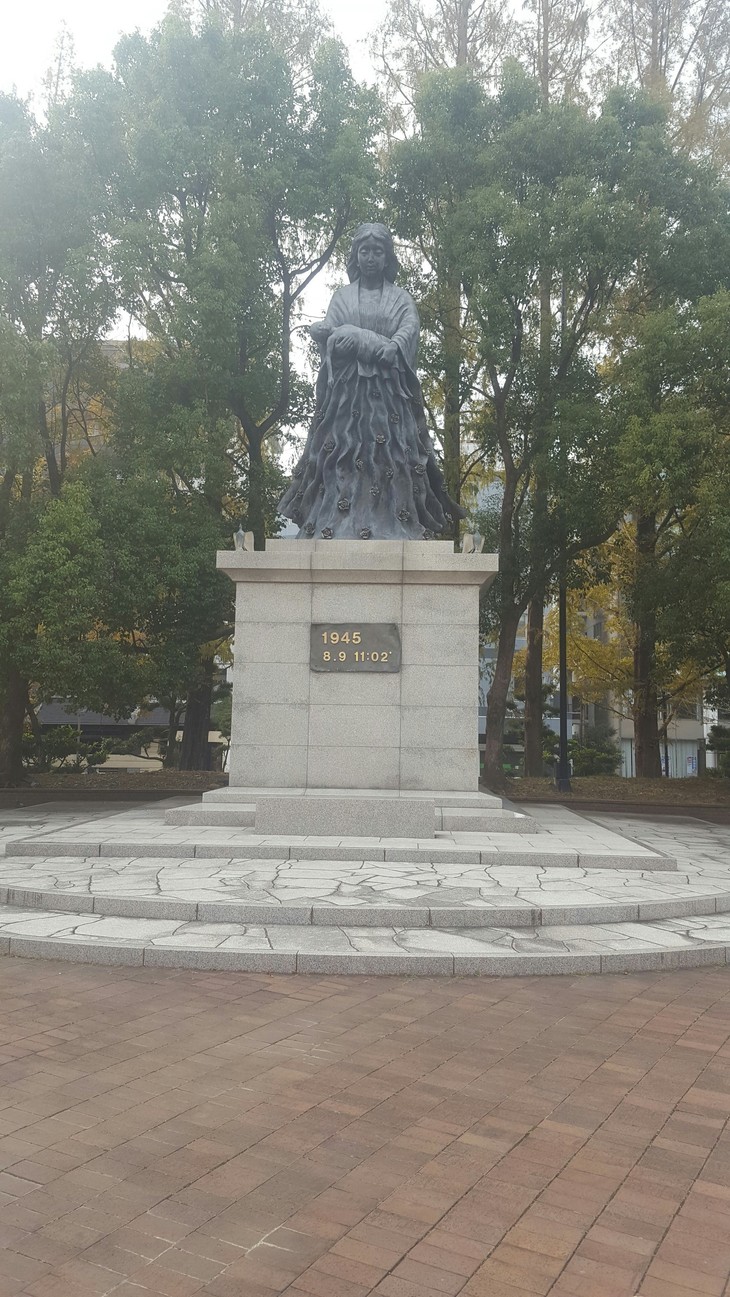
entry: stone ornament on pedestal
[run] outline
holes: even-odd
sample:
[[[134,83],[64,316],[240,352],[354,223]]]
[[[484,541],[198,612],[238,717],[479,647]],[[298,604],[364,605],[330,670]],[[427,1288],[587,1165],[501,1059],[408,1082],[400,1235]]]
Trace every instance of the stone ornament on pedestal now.
[[[376,790],[397,795],[434,790],[474,793],[478,790],[478,594],[492,582],[499,566],[495,554],[455,554],[451,542],[392,541],[274,540],[262,551],[219,551],[217,565],[237,584],[229,788],[292,790]],[[318,627],[314,641],[335,633],[320,649],[337,655],[336,669],[324,669],[315,654],[312,627]],[[396,632],[401,662],[396,670],[379,654],[393,652]]]

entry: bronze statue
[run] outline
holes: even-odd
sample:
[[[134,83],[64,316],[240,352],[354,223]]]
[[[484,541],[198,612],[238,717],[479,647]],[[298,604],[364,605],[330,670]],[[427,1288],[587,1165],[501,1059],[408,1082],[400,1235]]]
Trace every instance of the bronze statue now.
[[[309,330],[319,346],[322,362],[316,384],[316,411],[303,453],[292,474],[292,481],[279,506],[280,512],[299,525],[298,539],[430,539],[449,531],[455,517],[464,517],[464,511],[449,498],[426,424],[421,391],[415,370],[420,320],[412,296],[394,283],[398,269],[392,237],[383,224],[362,224],[355,233],[347,268],[350,284],[335,292],[324,320]]]

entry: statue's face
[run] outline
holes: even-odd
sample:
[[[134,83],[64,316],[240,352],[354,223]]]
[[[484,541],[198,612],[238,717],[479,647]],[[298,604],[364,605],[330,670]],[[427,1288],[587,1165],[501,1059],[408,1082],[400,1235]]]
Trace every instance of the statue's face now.
[[[367,279],[383,278],[387,255],[385,245],[380,241],[372,236],[368,236],[359,246],[357,256],[358,266],[361,276]]]

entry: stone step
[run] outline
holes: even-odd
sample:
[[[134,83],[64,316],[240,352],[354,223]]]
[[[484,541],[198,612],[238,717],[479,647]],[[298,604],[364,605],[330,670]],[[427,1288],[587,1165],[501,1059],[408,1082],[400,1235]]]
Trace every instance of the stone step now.
[[[402,797],[431,800],[439,807],[469,807],[482,810],[503,808],[503,799],[495,794],[480,792],[459,792],[439,790],[336,789],[324,788],[318,789],[262,787],[223,787],[209,790],[202,794],[202,804],[255,805],[257,797],[267,797],[276,795],[318,797],[353,797],[385,799]]]
[[[483,809],[468,807],[447,807],[435,809],[434,831],[525,833],[541,832],[541,826],[529,816],[497,808]],[[165,813],[165,822],[172,825],[247,828],[254,828],[256,823],[256,804],[241,802],[234,806],[218,804],[202,804],[169,809]]]
[[[255,823],[256,804],[243,802],[235,806],[207,804],[171,808],[165,812],[165,822],[172,825],[196,825],[229,827],[253,827]]]
[[[536,820],[522,813],[505,810],[483,810],[465,807],[455,808],[444,807],[437,811],[437,829],[450,832],[509,833],[543,833],[542,827]]]
[[[515,867],[610,869],[666,872],[677,870],[676,858],[660,854],[623,839],[616,850],[588,844],[576,849],[566,848],[560,840],[547,833],[525,837],[516,847],[510,835],[499,833],[485,834],[451,833],[410,843],[401,839],[276,838],[244,833],[200,827],[194,839],[183,834],[182,828],[168,827],[166,834],[152,837],[111,834],[101,839],[77,834],[73,829],[53,837],[40,835],[12,842],[12,855],[34,857],[151,857],[192,859],[340,861],[381,861],[397,863],[472,863],[476,865]]]
[[[332,927],[388,927],[402,924],[410,929],[529,928],[571,924],[585,925],[623,923],[730,913],[730,892],[692,892],[687,888],[687,895],[646,899],[643,895],[623,901],[572,898],[569,904],[550,902],[537,906],[518,897],[489,899],[475,890],[453,888],[451,899],[441,902],[412,900],[373,902],[369,897],[353,904],[314,895],[289,902],[269,897],[254,899],[210,899],[211,889],[206,889],[205,899],[198,900],[131,891],[124,895],[121,879],[119,892],[89,891],[89,878],[79,881],[79,886],[47,889],[8,885],[0,887],[0,904],[12,908],[163,920],[198,921],[208,924],[281,925]],[[460,904],[454,899],[459,889],[465,896]]]
[[[730,946],[730,919],[721,915],[590,926],[578,924],[529,928],[466,928],[439,930],[401,926],[363,927],[346,926],[213,924],[197,921],[159,920],[0,907],[0,954],[103,964],[280,973],[348,974],[473,975],[509,976],[629,972],[727,963]]]

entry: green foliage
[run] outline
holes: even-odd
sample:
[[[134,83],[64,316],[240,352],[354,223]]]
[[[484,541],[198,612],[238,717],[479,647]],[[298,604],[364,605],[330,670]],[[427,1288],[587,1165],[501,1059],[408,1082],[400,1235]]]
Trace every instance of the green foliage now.
[[[626,507],[636,519],[636,526],[624,528],[615,545],[614,569],[620,600],[652,651],[643,675],[647,709],[656,711],[652,692],[674,691],[673,680],[716,688],[719,674],[730,680],[730,526],[727,507],[730,478],[728,414],[727,345],[730,338],[730,293],[722,288],[709,297],[643,312],[623,322],[620,354],[607,370],[609,396],[623,429],[618,460],[618,479]]]
[[[710,730],[710,734],[707,743],[708,749],[717,753],[717,767],[720,774],[725,777],[730,777],[730,727],[719,725],[713,725]]]
[[[53,769],[70,769],[76,772],[83,770],[89,772],[103,764],[113,755],[127,755],[151,757],[150,747],[161,740],[163,731],[156,729],[136,730],[123,737],[115,736],[102,739],[90,739],[73,725],[63,725],[50,728],[37,735],[26,729],[23,736],[23,766],[29,772],[47,772]]]
[[[272,493],[272,467],[261,447],[265,439],[299,423],[308,413],[310,397],[291,366],[291,345],[303,290],[328,260],[347,225],[375,187],[374,135],[379,111],[375,95],[354,83],[340,46],[331,40],[313,40],[296,72],[266,20],[248,30],[227,27],[218,10],[197,28],[180,13],[171,13],[149,37],[126,36],[117,47],[114,72],[94,72],[83,79],[72,107],[78,133],[91,144],[107,192],[112,261],[120,278],[124,301],[157,345],[133,362],[143,370],[134,393],[138,404],[146,394],[152,404],[144,422],[150,423],[161,403],[165,409],[166,468],[189,482],[202,466],[196,452],[196,428],[212,434],[213,444],[201,469],[210,501],[231,491],[238,501],[236,518],[245,513],[261,547]]]
[[[644,96],[615,91],[594,116],[569,103],[541,104],[535,83],[513,64],[505,69],[500,93],[491,97],[461,68],[422,77],[415,100],[417,131],[392,149],[390,193],[397,229],[427,254],[433,312],[424,322],[434,328],[425,361],[438,374],[447,370],[449,332],[439,314],[439,295],[449,266],[456,268],[462,304],[460,408],[497,486],[477,506],[483,533],[496,536],[501,566],[483,622],[499,628],[498,664],[489,700],[491,742],[496,743],[501,730],[517,621],[534,595],[546,595],[559,570],[609,536],[626,510],[626,487],[618,461],[627,418],[607,401],[603,362],[627,310],[633,311],[647,284],[673,304],[715,289],[728,261],[730,234],[724,190],[706,168],[690,163],[673,142],[662,106]],[[676,463],[679,468],[684,450],[700,456],[702,423],[688,414],[677,434]]]
[[[329,258],[340,235],[374,190],[377,96],[354,83],[340,45],[320,36],[310,7],[251,4],[245,13],[212,0],[197,26],[182,10],[172,12],[150,36],[126,36],[117,47],[115,69],[79,75],[69,95],[55,95],[44,126],[18,100],[0,97],[0,713],[7,733],[22,721],[23,695],[61,696],[76,704],[123,715],[150,696],[176,703],[190,693],[231,636],[233,586],[215,571],[215,549],[227,546],[239,522],[262,538],[277,531],[276,502],[284,489],[276,445],[266,443],[306,416],[311,398],[291,366],[291,349],[303,290]],[[147,342],[103,350],[97,344],[120,309],[131,311],[146,329]],[[18,760],[0,741],[0,778]]]
[[[621,765],[621,753],[616,747],[609,750],[589,746],[572,739],[569,745],[569,756],[572,766],[572,771],[575,776],[588,776],[611,775],[617,774]]]
[[[422,312],[424,392],[453,493],[472,491],[473,524],[500,553],[500,573],[482,613],[482,632],[501,636],[489,736],[503,725],[517,622],[531,598],[548,594],[562,568],[569,582],[588,581],[582,557],[621,525],[610,565],[629,613],[651,634],[653,679],[707,680],[717,690],[730,682],[730,438],[727,364],[730,324],[728,197],[711,165],[693,163],[675,129],[689,105],[670,94],[666,68],[706,68],[716,115],[724,109],[722,70],[711,54],[717,31],[667,51],[666,66],[635,69],[650,95],[617,89],[591,112],[578,105],[585,10],[552,9],[545,67],[535,44],[537,11],[530,9],[513,45],[540,75],[503,56],[512,20],[494,7],[395,5],[391,15],[392,53],[415,92],[401,138],[380,157],[381,102],[352,79],[342,47],[328,37],[311,4],[204,0],[195,10],[176,5],[154,31],[121,39],[112,69],[85,73],[52,98],[44,123],[14,96],[0,96],[0,775],[9,768],[4,736],[20,725],[29,694],[123,715],[148,698],[184,703],[231,639],[233,587],[214,571],[214,555],[240,523],[261,542],[278,529],[282,445],[311,415],[312,393],[292,365],[293,343],[304,326],[303,293],[358,219],[385,208],[405,244],[404,263]],[[145,341],[114,349],[101,342],[124,309],[144,328]],[[648,50],[647,6],[638,9],[635,53]],[[691,14],[680,6],[670,39],[691,29]],[[644,549],[638,558],[630,514],[641,521]],[[589,763],[616,758],[594,743]],[[499,92],[486,92],[501,58]]]
[[[586,727],[581,738],[573,738],[568,741],[568,750],[572,773],[577,777],[608,775],[618,774],[621,767],[621,749],[614,740],[613,731],[602,727]],[[543,756],[546,764],[553,765],[558,755],[558,734],[544,726],[543,733]]]
[[[26,731],[23,738],[23,764],[26,770],[37,772],[46,772],[53,768],[70,769],[76,772],[84,770],[88,772],[106,762],[111,754],[118,749],[112,739],[87,740],[71,725],[56,727],[51,731],[38,737]]]
[[[214,702],[211,711],[211,725],[230,741],[232,720],[232,692],[229,690]]]

